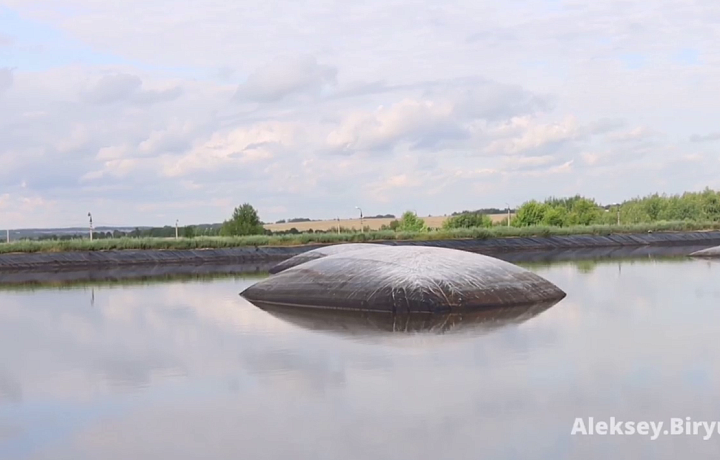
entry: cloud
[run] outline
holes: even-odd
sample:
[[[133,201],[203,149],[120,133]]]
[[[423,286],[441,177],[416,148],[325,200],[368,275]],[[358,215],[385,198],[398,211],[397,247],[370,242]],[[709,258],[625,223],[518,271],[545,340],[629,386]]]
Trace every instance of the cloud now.
[[[182,89],[178,87],[167,88],[160,90],[142,90],[143,82],[137,75],[123,74],[116,74],[103,76],[88,90],[83,93],[82,97],[86,102],[99,105],[110,104],[118,102],[130,102],[140,104],[150,104],[175,100],[182,94]]]
[[[394,104],[387,108],[381,107],[372,112],[357,112],[348,114],[338,127],[329,133],[327,137],[327,143],[331,148],[341,151],[373,150],[387,148],[400,141],[418,143],[437,135],[451,124],[453,106],[445,102],[422,101],[407,99]]]
[[[0,68],[0,94],[9,89],[13,84],[14,80],[13,69],[7,68]]]
[[[558,148],[564,143],[580,139],[585,136],[585,132],[578,123],[575,117],[569,116],[562,121],[553,123],[540,123],[528,117],[513,119],[509,125],[505,125],[500,128],[499,133],[515,131],[519,134],[493,141],[486,149],[488,153],[512,155],[521,154],[543,154],[549,149]]]
[[[280,57],[261,67],[247,77],[247,81],[239,86],[235,95],[235,99],[241,101],[264,102],[276,102],[294,96],[318,96],[327,87],[334,86],[336,82],[337,69],[331,66],[319,64],[315,58],[310,56],[302,56],[300,57]]]
[[[247,128],[231,130],[227,132],[213,134],[210,138],[178,157],[165,157],[166,163],[163,170],[164,174],[171,177],[186,176],[198,171],[216,171],[222,169],[227,173],[237,168],[249,167],[273,158],[277,154],[297,145],[299,135],[297,126],[285,123],[260,123]]]
[[[14,43],[14,38],[9,35],[0,32],[0,47],[13,45],[12,44]]]
[[[220,221],[227,217],[221,206],[207,207],[198,203],[234,203],[240,197],[257,205],[266,220],[308,215],[315,218],[346,215],[348,201],[395,214],[412,207],[425,214],[482,206],[496,206],[549,194],[584,193],[605,202],[656,191],[661,180],[670,194],[717,182],[720,166],[711,141],[720,139],[709,122],[719,70],[720,45],[711,31],[720,7],[713,1],[664,0],[657,11],[632,3],[618,11],[616,1],[503,3],[489,11],[483,2],[452,0],[436,6],[426,2],[392,5],[376,0],[347,5],[313,0],[276,7],[217,0],[176,5],[168,15],[159,0],[128,0],[122,3],[70,0],[70,17],[51,0],[5,0],[29,30],[49,33],[16,35],[12,48],[0,48],[5,68],[0,71],[0,191],[14,196],[37,196],[57,206],[19,217],[26,223],[59,225],[93,209],[111,209],[119,224],[165,224],[164,209],[172,209],[185,222]],[[643,56],[643,66],[629,71],[621,56]],[[692,67],[677,58],[679,50],[696,50]],[[673,170],[683,165],[697,172],[674,179]]]
[[[695,134],[690,137],[690,141],[694,143],[710,142],[720,140],[720,132],[713,132],[708,134],[702,135]]]
[[[644,126],[640,126],[628,131],[615,133],[608,136],[608,139],[613,141],[620,142],[633,142],[642,141],[648,139],[656,134],[652,130]]]
[[[422,98],[406,98],[387,107],[381,106],[373,111],[358,111],[347,114],[337,127],[328,134],[327,143],[331,150],[348,153],[359,151],[382,151],[405,144],[416,150],[425,150],[451,145],[457,148],[472,146],[472,138],[485,126],[504,121],[516,115],[528,115],[549,107],[548,99],[526,91],[519,87],[478,79],[465,79],[445,82],[436,82],[422,93]]]

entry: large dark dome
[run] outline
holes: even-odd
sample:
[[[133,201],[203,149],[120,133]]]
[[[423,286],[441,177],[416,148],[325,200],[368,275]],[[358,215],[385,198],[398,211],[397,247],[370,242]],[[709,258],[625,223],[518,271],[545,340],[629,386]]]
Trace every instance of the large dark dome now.
[[[250,286],[240,294],[248,300],[285,306],[404,313],[458,313],[480,309],[560,301],[566,294],[556,286],[533,272],[492,257],[453,249],[410,246],[383,246],[327,256],[298,265]]]

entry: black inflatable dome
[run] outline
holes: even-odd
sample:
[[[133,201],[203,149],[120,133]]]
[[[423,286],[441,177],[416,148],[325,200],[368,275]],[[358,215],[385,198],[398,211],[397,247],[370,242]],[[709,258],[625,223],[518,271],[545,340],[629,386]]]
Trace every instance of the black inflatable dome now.
[[[299,254],[275,265],[269,271],[270,274],[275,274],[309,261],[332,255],[371,248],[380,247],[384,245],[369,243],[343,243],[319,248]]]
[[[241,293],[246,300],[281,306],[401,313],[458,313],[480,309],[533,304],[561,300],[566,294],[556,286],[533,272],[492,257],[453,249],[410,246],[385,246],[337,254],[306,262],[258,282]]]

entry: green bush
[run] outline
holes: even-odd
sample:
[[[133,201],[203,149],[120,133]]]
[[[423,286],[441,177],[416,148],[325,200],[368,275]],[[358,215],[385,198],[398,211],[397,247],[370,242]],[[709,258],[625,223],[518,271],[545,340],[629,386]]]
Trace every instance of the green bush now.
[[[487,228],[492,227],[493,223],[491,218],[484,214],[476,212],[464,212],[450,217],[443,222],[443,229],[449,229],[470,228],[483,227]]]
[[[410,211],[406,211],[402,216],[399,222],[397,229],[400,232],[424,232],[428,230],[425,221],[417,216],[414,212]]]

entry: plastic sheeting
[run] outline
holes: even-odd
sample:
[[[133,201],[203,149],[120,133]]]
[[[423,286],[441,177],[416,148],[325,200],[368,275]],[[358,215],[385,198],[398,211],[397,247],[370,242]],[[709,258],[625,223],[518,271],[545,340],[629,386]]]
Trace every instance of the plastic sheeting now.
[[[384,245],[369,243],[343,243],[319,248],[304,252],[282,262],[276,265],[269,270],[269,274],[275,274],[309,261],[336,254],[344,253],[371,248],[381,247]]]
[[[155,265],[139,265],[81,269],[67,268],[53,271],[41,270],[15,270],[0,271],[0,286],[13,285],[63,285],[77,283],[95,283],[132,282],[158,280],[206,279],[214,277],[243,275],[248,276],[252,275],[265,277],[270,264],[259,262],[251,263],[226,265],[218,264],[183,265],[177,264]]]
[[[567,295],[556,286],[533,272],[492,257],[452,249],[425,247],[388,246],[333,255],[310,261],[284,271],[251,286],[240,294],[248,300],[283,306],[385,312],[397,314],[422,312],[427,313],[459,313],[479,309],[518,305],[527,305],[560,300]]]
[[[717,258],[720,258],[720,246],[717,246],[694,252],[690,254],[693,257]]]
[[[386,244],[408,246],[419,245],[426,246],[443,247],[491,254],[501,252],[532,250],[568,249],[614,247],[622,247],[688,245],[701,245],[712,246],[720,244],[720,232],[715,231],[707,232],[700,231],[696,232],[671,232],[595,235],[578,235],[539,237],[513,237],[484,239],[469,239],[426,241],[391,241]]]
[[[156,265],[179,264],[188,265],[211,264],[231,264],[256,262],[280,261],[308,250],[308,247],[243,247],[241,248],[184,250],[122,250],[100,251],[72,251],[56,253],[16,253],[0,255],[0,271],[13,270],[38,270],[69,269],[130,266],[139,265]]]
[[[345,244],[333,245],[314,244],[305,246],[283,247],[272,247],[268,246],[215,249],[175,250],[133,250],[79,251],[52,253],[22,253],[0,254],[0,271],[36,269],[49,270],[70,268],[74,269],[139,265],[189,264],[222,264],[281,261],[315,249],[341,246]],[[428,246],[450,248],[486,254],[497,254],[517,251],[619,247],[696,245],[710,247],[720,244],[720,232],[669,232],[645,234],[622,234],[603,236],[588,235],[543,237],[530,237],[426,241],[386,241],[378,244],[390,246]]]

